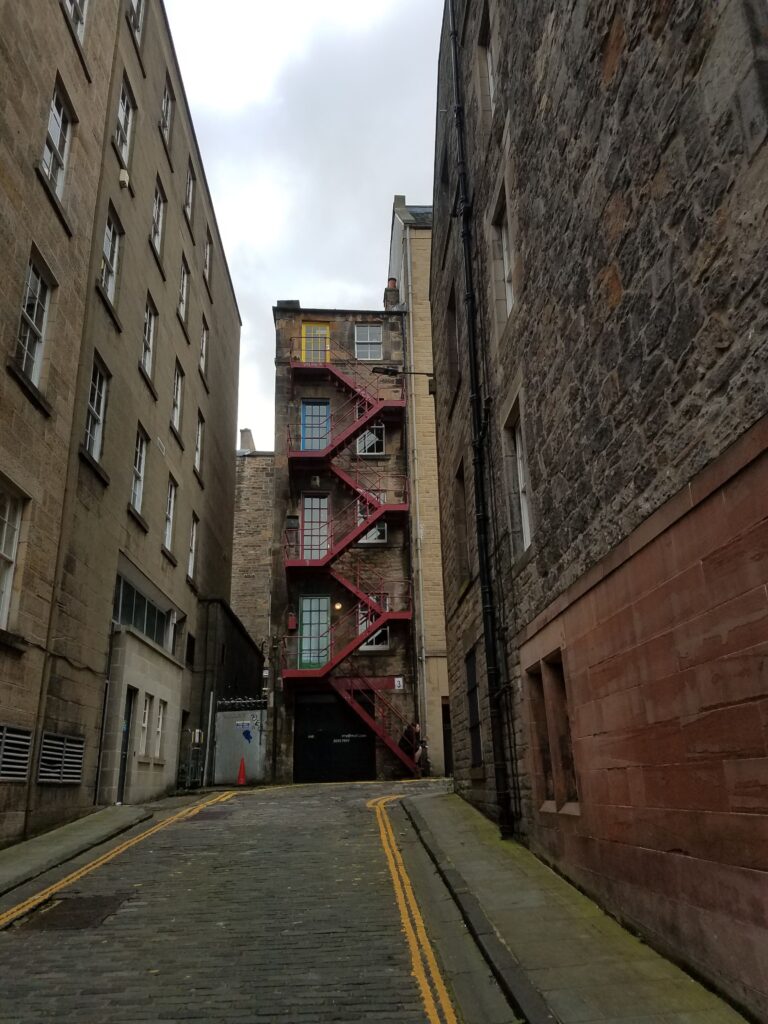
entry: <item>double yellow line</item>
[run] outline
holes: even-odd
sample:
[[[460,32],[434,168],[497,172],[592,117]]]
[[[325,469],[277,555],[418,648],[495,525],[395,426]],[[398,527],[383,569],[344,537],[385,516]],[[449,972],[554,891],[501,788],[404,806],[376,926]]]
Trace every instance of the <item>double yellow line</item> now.
[[[408,873],[403,862],[386,809],[386,804],[399,798],[396,794],[369,800],[366,806],[375,811],[382,843],[392,879],[396,899],[411,958],[412,972],[419,987],[429,1024],[457,1024],[457,1018],[425,928]]]
[[[202,810],[214,804],[225,802],[237,794],[232,791],[228,791],[188,807],[119,845],[21,903],[0,914],[0,929],[5,928],[19,918],[30,912],[48,900],[53,895],[74,883],[88,874],[109,862],[127,850],[174,823],[193,817]]]

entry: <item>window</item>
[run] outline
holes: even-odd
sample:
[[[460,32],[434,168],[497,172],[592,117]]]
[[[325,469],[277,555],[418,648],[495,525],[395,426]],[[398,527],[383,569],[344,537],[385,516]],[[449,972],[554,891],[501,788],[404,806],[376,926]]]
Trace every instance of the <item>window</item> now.
[[[201,472],[204,437],[205,422],[200,410],[198,414],[195,444],[194,459],[194,467],[199,473]]]
[[[328,361],[330,352],[330,325],[319,323],[302,323],[302,361],[311,363],[320,362],[324,363]]]
[[[181,425],[182,404],[183,398],[183,381],[184,375],[180,365],[177,361],[176,363],[174,373],[171,424],[179,432]]]
[[[377,456],[385,454],[385,427],[383,423],[373,423],[357,438],[357,454],[361,456]]]
[[[382,517],[376,522],[372,528],[360,537],[358,544],[379,544],[387,542],[387,521]],[[357,504],[357,525],[362,524],[373,513],[373,506],[364,498],[359,498]],[[368,492],[381,503],[386,503],[386,492],[375,490]]]
[[[141,365],[146,374],[151,377],[152,373],[157,325],[158,315],[157,310],[149,295],[146,302],[142,341]]]
[[[139,756],[147,756],[147,751],[148,737],[153,699],[150,695],[145,694],[144,698],[141,721],[138,752]]]
[[[127,166],[130,153],[134,115],[136,104],[126,78],[124,77],[122,82],[118,105],[117,120],[114,137],[115,145],[123,165]]]
[[[27,780],[31,757],[32,735],[30,730],[0,724],[0,782],[14,782]]]
[[[49,113],[48,125],[42,159],[42,171],[59,199],[63,193],[65,173],[71,134],[72,116],[61,94],[58,84],[54,90]]]
[[[185,189],[185,195],[183,209],[188,221],[192,221],[193,214],[195,185],[196,180],[191,161],[188,165]]]
[[[553,801],[560,811],[566,804],[579,802],[579,798],[573,751],[566,684],[561,653],[559,649],[526,672],[534,740],[534,772],[537,778],[538,796],[541,801]]]
[[[190,533],[187,568],[187,575],[190,580],[194,580],[195,576],[196,556],[197,538],[199,519],[193,512]]]
[[[195,648],[196,644],[194,635],[188,632],[186,638],[185,663],[188,667],[193,668],[195,661]]]
[[[330,442],[330,400],[302,400],[301,405],[301,450],[323,450]]]
[[[169,650],[172,636],[173,613],[162,609],[122,577],[118,575],[116,583],[113,612],[113,619],[116,623],[133,627],[151,640]]]
[[[185,258],[183,256],[181,266],[179,292],[178,309],[178,313],[182,321],[186,323],[187,319],[188,309],[189,280],[189,268]]]
[[[381,360],[383,355],[382,336],[382,328],[380,324],[356,324],[355,329],[355,350],[356,358],[360,360]]]
[[[166,78],[161,104],[160,130],[167,145],[170,144],[170,140],[175,102],[174,94],[169,79]]]
[[[212,253],[212,249],[213,243],[209,228],[206,233],[206,239],[204,248],[203,271],[206,282],[210,284]]]
[[[163,753],[163,734],[167,708],[167,702],[160,700],[158,704],[158,711],[156,723],[154,749],[153,754],[156,759],[162,759]]]
[[[141,39],[145,9],[144,0],[129,0],[128,18],[134,35],[137,40]]]
[[[159,180],[156,180],[153,203],[151,233],[150,237],[156,254],[160,254],[161,249],[166,203],[166,197]]]
[[[481,107],[488,112],[492,112],[494,106],[496,89],[495,74],[495,53],[494,42],[491,32],[488,3],[484,7],[481,19],[480,32],[478,39],[478,53],[480,65],[481,99]]]
[[[469,552],[468,545],[466,493],[463,460],[456,473],[454,484],[454,531],[456,582],[458,587],[462,587],[469,577]]]
[[[452,397],[458,383],[460,375],[460,368],[458,334],[456,311],[455,287],[451,286],[446,312],[445,343],[445,350],[447,367],[448,397]]]
[[[41,744],[37,780],[40,783],[78,784],[82,781],[85,741],[83,737],[44,733]]]
[[[470,763],[473,768],[483,764],[478,687],[476,669],[476,655],[474,647],[465,657],[465,668],[467,688],[468,716],[468,726],[470,742]]]
[[[21,520],[22,500],[8,491],[0,480],[0,628],[7,627],[14,569],[16,559]]]
[[[49,305],[50,288],[34,260],[30,260],[27,270],[16,351],[16,362],[20,369],[34,384],[38,384],[42,360],[42,352]]]
[[[323,559],[329,550],[331,535],[329,520],[329,499],[327,495],[315,494],[303,494],[302,509],[301,557],[305,559]]]
[[[200,370],[205,374],[207,367],[208,341],[209,339],[209,328],[204,316],[202,322],[200,342],[200,351],[199,362]]]
[[[330,598],[326,596],[301,596],[300,601],[299,644],[298,668],[315,668],[323,666],[328,660],[331,649],[330,610]]]
[[[362,651],[375,650],[388,650],[390,641],[389,626],[387,625],[370,635],[360,647]],[[358,606],[358,634],[362,634],[381,617],[379,613],[368,607],[365,603],[361,602]],[[377,603],[385,612],[389,610],[389,596],[385,593],[374,593],[367,595],[369,599]]]
[[[506,477],[513,541],[513,549],[517,555],[527,550],[531,542],[531,527],[529,503],[529,492],[527,462],[520,415],[520,407],[517,403],[504,429],[504,452],[506,468]]]
[[[164,531],[163,538],[163,545],[169,552],[172,547],[177,485],[173,478],[169,477]]]
[[[508,316],[514,304],[513,273],[513,254],[509,221],[505,192],[502,191],[492,226],[493,252],[494,261],[501,278],[500,282],[506,314]]]
[[[98,358],[94,358],[87,410],[84,443],[85,449],[96,461],[100,460],[103,443],[103,432],[107,392],[107,373]]]
[[[99,275],[99,281],[110,301],[114,301],[115,297],[117,276],[119,264],[120,246],[122,233],[114,213],[110,210],[107,216],[101,264]]]
[[[88,0],[64,0],[64,6],[69,17],[73,28],[79,41],[82,42],[84,34],[84,29]]]
[[[140,513],[142,506],[148,436],[139,425],[136,436],[131,495],[131,505],[136,512]]]

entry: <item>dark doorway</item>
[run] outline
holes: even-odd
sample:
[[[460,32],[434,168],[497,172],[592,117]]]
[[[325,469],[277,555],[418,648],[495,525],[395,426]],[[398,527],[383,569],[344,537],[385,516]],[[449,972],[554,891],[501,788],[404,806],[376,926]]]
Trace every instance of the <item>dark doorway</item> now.
[[[376,778],[375,737],[349,706],[333,693],[296,694],[294,729],[294,782],[322,782],[369,780]]]
[[[123,804],[124,800],[131,730],[137,690],[132,687],[127,687],[122,726],[119,773],[117,793],[117,802]]]
[[[453,775],[452,734],[450,709],[449,698],[443,696],[442,701],[442,723],[444,750],[445,775],[449,776]]]

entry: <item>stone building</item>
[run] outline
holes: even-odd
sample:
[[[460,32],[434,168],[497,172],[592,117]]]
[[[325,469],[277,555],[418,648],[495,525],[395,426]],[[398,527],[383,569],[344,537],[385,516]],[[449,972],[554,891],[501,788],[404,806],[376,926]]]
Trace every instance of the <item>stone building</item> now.
[[[180,736],[208,738],[215,687],[197,639],[208,634],[211,601],[229,600],[235,480],[230,448],[234,437],[240,323],[235,299],[162,2],[107,0],[94,5],[66,0],[34,8],[6,1],[0,6],[4,45],[0,54],[0,225],[6,270],[0,290],[0,320],[6,369],[0,390],[0,843],[75,817],[101,802],[137,801],[175,787]],[[254,685],[260,688],[260,660],[252,650]]]
[[[768,418],[768,84],[768,8],[759,0],[512,4],[493,0],[447,0],[440,51],[431,282],[446,613],[455,773],[460,791],[664,952],[685,963],[762,1019],[768,1015],[765,965],[768,808],[768,559]],[[455,27],[456,95],[452,65],[451,19]]]
[[[417,717],[417,681],[411,630],[413,613],[408,544],[409,491],[404,433],[406,390],[402,369],[405,339],[403,313],[394,311],[303,309],[297,300],[285,300],[273,307],[276,329],[276,431],[271,618],[273,635],[281,640],[272,665],[276,673],[274,772],[277,778],[321,782],[415,774],[414,749],[398,745],[409,723]]]
[[[236,455],[236,477],[232,588],[232,606],[254,641],[266,650],[270,637],[270,607],[274,486],[274,451],[256,451],[251,430],[241,430],[241,446]]]
[[[407,380],[407,423],[406,440],[410,503],[410,550],[414,599],[414,638],[418,679],[419,719],[427,741],[433,774],[451,773],[450,724],[437,469],[429,281],[432,223],[432,207],[407,205],[404,196],[394,196],[389,263],[389,287],[385,294],[385,308],[401,308],[405,314],[404,366]]]

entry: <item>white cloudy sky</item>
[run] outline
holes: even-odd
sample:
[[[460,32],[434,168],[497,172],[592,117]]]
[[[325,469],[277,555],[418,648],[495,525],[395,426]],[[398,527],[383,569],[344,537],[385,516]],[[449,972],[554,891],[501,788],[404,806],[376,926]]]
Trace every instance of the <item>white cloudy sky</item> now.
[[[401,192],[411,204],[431,204],[435,111],[436,65],[443,0],[215,0],[166,0],[166,6],[243,321],[238,423],[253,430],[257,448],[273,447],[273,382],[274,332],[271,307],[277,299],[299,298],[303,306],[380,308],[386,280],[392,197]]]

